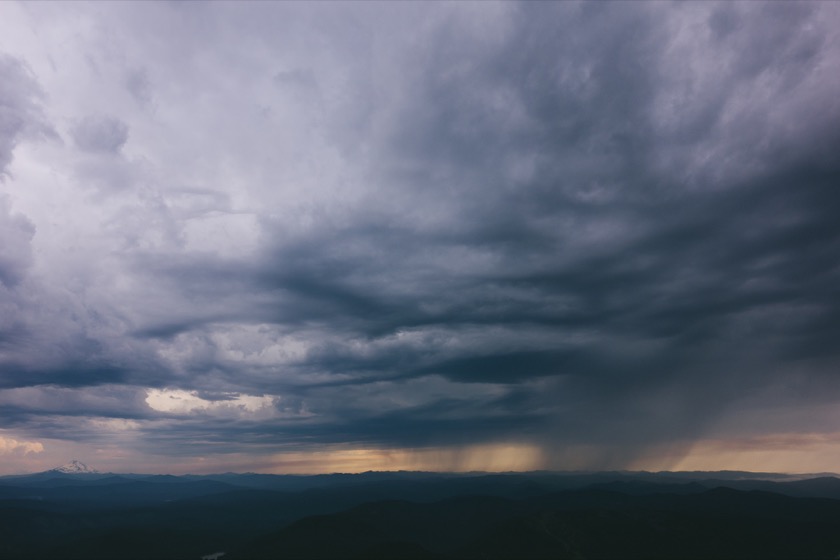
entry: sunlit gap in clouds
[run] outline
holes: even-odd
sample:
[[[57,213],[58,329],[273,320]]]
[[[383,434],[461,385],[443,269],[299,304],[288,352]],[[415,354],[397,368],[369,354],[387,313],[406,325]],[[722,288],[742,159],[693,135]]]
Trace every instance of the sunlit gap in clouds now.
[[[748,438],[718,439],[707,439],[696,442],[682,459],[666,465],[667,470],[709,471],[720,470],[733,470],[763,472],[808,473],[837,472],[840,464],[840,433],[789,433],[769,434]]]
[[[308,451],[290,452],[274,455],[264,464],[268,471],[278,473],[296,473],[309,474],[339,472],[352,473],[370,471],[430,471],[463,472],[480,471],[495,472],[539,470],[544,467],[544,457],[540,448],[534,445],[518,443],[496,443],[491,444],[410,449],[329,449],[318,451]]]
[[[764,438],[752,440],[719,440],[707,439],[648,449],[646,453],[630,463],[606,460],[616,451],[610,446],[582,445],[567,445],[560,449],[548,449],[532,443],[505,442],[458,446],[415,448],[349,448],[342,446],[321,446],[311,449],[290,450],[261,456],[231,454],[209,458],[196,457],[191,465],[178,465],[185,472],[217,472],[221,470],[243,470],[279,474],[316,474],[336,472],[355,473],[370,471],[491,472],[531,471],[539,470],[566,471],[620,470],[635,471],[707,471],[730,470],[800,473],[833,472],[840,463],[840,434],[828,439],[821,434],[778,434],[771,443]]]

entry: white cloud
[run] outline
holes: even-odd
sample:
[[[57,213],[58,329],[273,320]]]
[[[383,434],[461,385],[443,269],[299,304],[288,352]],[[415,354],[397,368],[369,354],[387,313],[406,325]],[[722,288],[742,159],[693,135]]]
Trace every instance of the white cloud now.
[[[267,395],[254,396],[256,395],[238,394],[224,395],[221,400],[209,400],[199,397],[196,391],[189,391],[177,389],[148,389],[145,401],[153,410],[177,414],[189,414],[202,413],[221,416],[268,417],[273,416],[276,411],[273,404],[279,399],[275,396]]]
[[[37,441],[32,441],[20,440],[13,438],[0,435],[0,455],[19,454],[25,455],[41,453],[45,450],[43,444]]]

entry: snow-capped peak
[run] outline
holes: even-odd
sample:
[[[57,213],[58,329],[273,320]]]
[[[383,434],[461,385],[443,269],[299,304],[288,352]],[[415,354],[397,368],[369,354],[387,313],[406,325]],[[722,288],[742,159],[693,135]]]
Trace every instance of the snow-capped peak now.
[[[97,474],[98,471],[89,467],[85,464],[75,459],[71,460],[73,461],[51,470],[51,471],[67,474]]]

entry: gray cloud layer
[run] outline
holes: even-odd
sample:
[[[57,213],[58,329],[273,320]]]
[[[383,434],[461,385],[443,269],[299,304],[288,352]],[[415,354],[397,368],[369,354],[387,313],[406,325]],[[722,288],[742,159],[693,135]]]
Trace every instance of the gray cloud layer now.
[[[838,10],[831,4],[779,3],[719,4],[529,3],[428,5],[120,4],[105,8],[92,35],[60,58],[52,42],[0,58],[0,164],[11,171],[0,213],[0,406],[4,427],[37,437],[96,440],[111,433],[79,428],[72,417],[137,421],[131,446],[175,453],[260,450],[323,443],[412,447],[526,439],[550,450],[577,443],[604,445],[614,466],[646,445],[691,440],[713,432],[736,432],[739,406],[799,409],[837,397],[840,326],[840,227],[837,222],[840,138]],[[187,414],[148,404],[149,389],[193,391],[199,403]],[[45,139],[21,156],[15,150],[25,130],[48,130],[40,105],[71,143]],[[15,12],[50,35],[64,8],[52,3]],[[57,57],[55,75],[25,70],[44,50]],[[60,97],[63,73],[83,72],[89,82]],[[271,397],[270,410],[236,402],[243,395]],[[57,168],[65,185],[54,185],[31,169]],[[155,44],[140,30],[153,24],[165,37]],[[88,101],[86,87],[102,92],[101,108]],[[803,421],[789,431],[826,429]]]

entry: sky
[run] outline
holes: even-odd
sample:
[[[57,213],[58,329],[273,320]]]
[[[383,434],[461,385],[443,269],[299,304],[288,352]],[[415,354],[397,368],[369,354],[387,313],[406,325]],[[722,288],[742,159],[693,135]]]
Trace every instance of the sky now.
[[[836,2],[525,3],[1,2],[0,24],[0,474],[41,471],[76,458],[99,470],[118,472],[353,472],[369,470],[720,469],[796,472],[840,472],[840,8]]]

